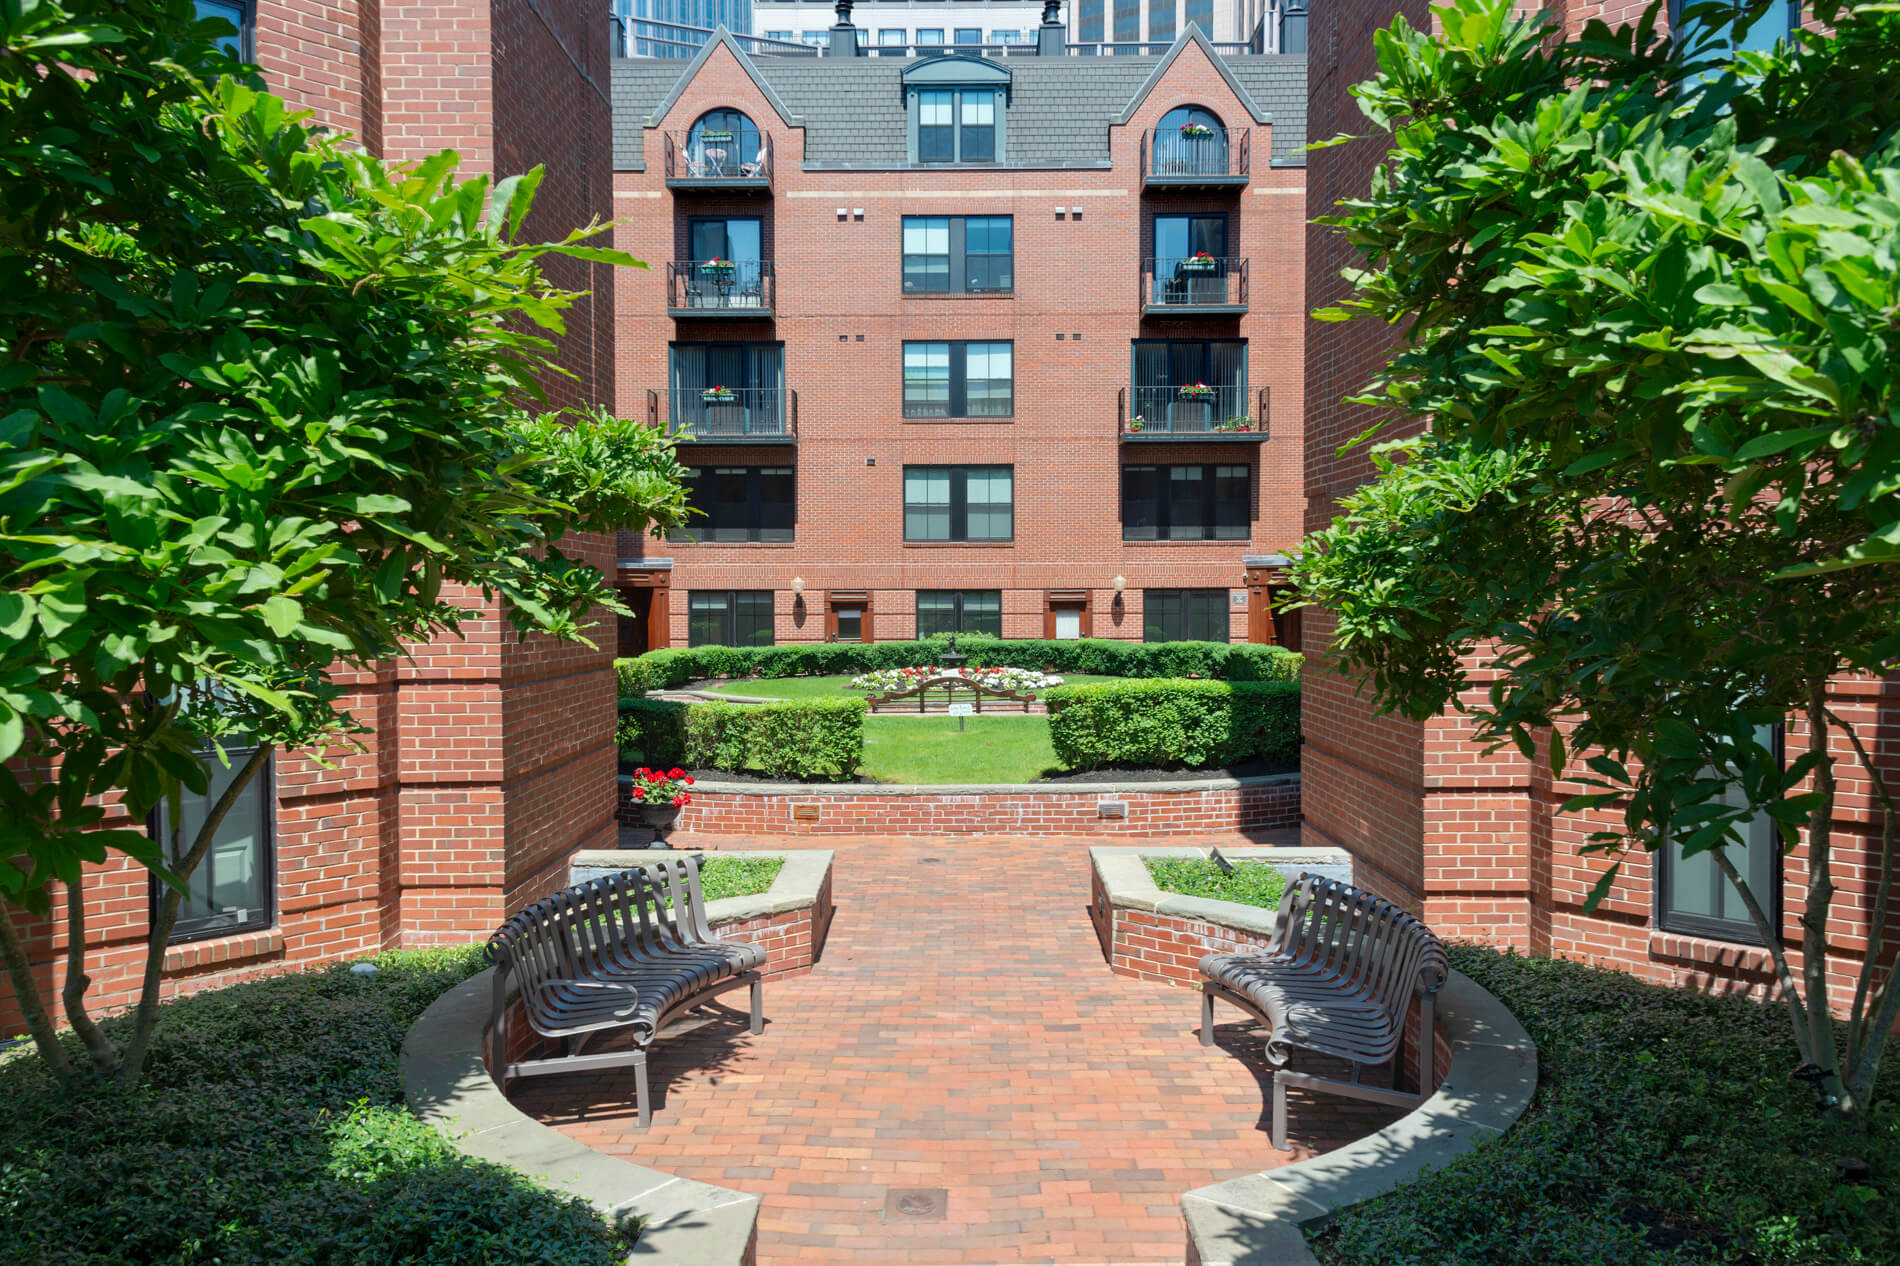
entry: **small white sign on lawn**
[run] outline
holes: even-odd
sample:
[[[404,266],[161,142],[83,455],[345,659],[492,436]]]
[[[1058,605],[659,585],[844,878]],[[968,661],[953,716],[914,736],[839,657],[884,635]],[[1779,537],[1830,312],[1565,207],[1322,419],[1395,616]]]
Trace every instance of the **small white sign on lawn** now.
[[[970,703],[951,703],[948,707],[948,715],[960,717],[974,715],[974,705]]]

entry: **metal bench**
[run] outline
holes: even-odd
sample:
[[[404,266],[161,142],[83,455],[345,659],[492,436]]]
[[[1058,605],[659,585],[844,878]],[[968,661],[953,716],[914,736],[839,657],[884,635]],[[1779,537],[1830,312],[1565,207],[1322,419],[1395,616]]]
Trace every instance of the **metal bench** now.
[[[487,942],[487,958],[496,966],[492,999],[493,1063],[505,1092],[511,1079],[631,1065],[635,1070],[639,1127],[651,1124],[646,1049],[673,1019],[731,989],[751,987],[750,1032],[763,1031],[761,948],[714,938],[707,924],[696,858],[655,860],[571,887],[532,904],[507,920]],[[532,1031],[562,1044],[558,1057],[509,1060],[511,983]],[[583,1054],[582,1047],[597,1034],[631,1032],[634,1049]]]
[[[1395,1106],[1414,1107],[1432,1092],[1434,997],[1447,978],[1448,966],[1442,944],[1419,920],[1395,905],[1338,881],[1306,873],[1285,888],[1272,941],[1260,952],[1210,954],[1203,958],[1202,1043],[1213,1045],[1213,1003],[1218,996],[1250,1013],[1271,1028],[1264,1049],[1274,1073],[1271,1137],[1275,1148],[1286,1148],[1286,1091],[1291,1085]],[[1294,1047],[1346,1060],[1353,1065],[1350,1083],[1285,1068]],[[1407,1016],[1414,996],[1420,1000],[1416,1092],[1398,1089]],[[1390,1090],[1360,1083],[1361,1069],[1390,1062],[1393,1070]]]

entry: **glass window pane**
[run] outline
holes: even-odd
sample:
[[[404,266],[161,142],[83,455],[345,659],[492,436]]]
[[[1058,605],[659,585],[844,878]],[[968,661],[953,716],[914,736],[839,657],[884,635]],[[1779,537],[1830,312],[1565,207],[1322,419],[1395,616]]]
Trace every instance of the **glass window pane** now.
[[[977,91],[965,90],[962,94],[962,123],[966,126],[989,126],[994,124],[994,93],[987,91]]]
[[[962,626],[964,631],[1001,637],[1001,591],[967,591],[962,596]]]
[[[759,470],[760,523],[759,539],[769,541],[789,541],[794,539],[795,513],[795,483],[793,470],[788,468],[767,468]]]
[[[1250,472],[1248,466],[1220,466],[1215,468],[1214,483],[1214,511],[1213,522],[1215,539],[1246,540],[1250,534]]]
[[[917,620],[919,637],[956,631],[956,595],[954,591],[919,591],[917,595]]]
[[[1178,640],[1182,621],[1182,592],[1177,590],[1145,590],[1144,595],[1144,641],[1157,642]]]
[[[726,620],[728,612],[727,594],[721,592],[692,592],[689,597],[689,645],[723,644],[726,640]]]
[[[249,782],[214,834],[211,847],[190,879],[172,934],[175,940],[269,923],[269,806],[273,757]],[[254,749],[227,748],[228,766],[212,758],[208,790],[203,795],[182,792],[175,850],[168,807],[161,806],[155,821],[162,845],[175,863],[188,848],[203,825],[211,804],[225,793]]]
[[[950,413],[950,343],[906,343],[904,347],[903,387],[904,417],[947,417]]]
[[[966,345],[966,415],[973,417],[1007,417],[1013,413],[1013,349],[1010,343],[971,343]]]
[[[771,646],[776,641],[773,614],[774,596],[771,591],[741,591],[733,595],[735,615],[735,635],[734,644],[744,646]]]
[[[1152,540],[1158,538],[1163,515],[1158,488],[1160,467],[1151,466],[1124,466],[1122,474],[1122,509],[1123,539],[1128,540]]]
[[[947,506],[940,508],[920,508],[907,506],[905,513],[905,536],[907,540],[922,541],[941,541],[950,539],[950,511]]]
[[[1168,539],[1183,540],[1205,539],[1207,533],[1207,492],[1203,466],[1176,466],[1169,468],[1168,493]]]
[[[1188,640],[1227,642],[1229,638],[1227,611],[1227,591],[1219,589],[1189,591]]]

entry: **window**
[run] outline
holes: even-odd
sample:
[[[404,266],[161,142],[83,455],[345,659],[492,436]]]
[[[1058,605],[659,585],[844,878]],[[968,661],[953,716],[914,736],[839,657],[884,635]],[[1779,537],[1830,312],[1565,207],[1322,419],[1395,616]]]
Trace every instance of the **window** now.
[[[772,591],[693,591],[689,598],[689,645],[771,646],[775,640]]]
[[[716,436],[785,435],[788,431],[785,403],[783,345],[778,343],[679,343],[671,346],[671,416],[674,433]],[[705,393],[716,386],[726,391],[710,400]]]
[[[903,288],[906,293],[1001,293],[1013,290],[1013,216],[929,217],[909,216],[903,218]]]
[[[700,467],[693,469],[688,482],[689,504],[704,516],[691,518],[683,530],[673,534],[671,539],[716,542],[784,542],[794,540],[795,508],[795,472],[790,468],[768,467]]]
[[[1246,343],[1238,340],[1137,340],[1133,341],[1131,417],[1142,418],[1144,431],[1175,432],[1207,432],[1234,418],[1247,418],[1246,379]],[[1179,389],[1199,385],[1210,387],[1211,392],[1183,398]]]
[[[978,633],[1001,637],[1001,591],[919,590],[917,594],[917,637],[922,638],[938,633]]]
[[[1009,45],[1022,43],[1022,33],[1020,29],[1011,30],[992,30],[991,35],[991,42],[1000,45]]]
[[[881,49],[889,49],[894,51],[880,53],[884,56],[904,56],[907,51],[907,29],[879,29],[878,34],[878,43]]]
[[[1103,41],[1105,37],[1105,0],[1079,0],[1078,19],[1078,38],[1085,43],[1095,43]]]
[[[940,28],[924,28],[918,30],[916,42],[920,45],[942,45],[944,41],[944,31]]]
[[[212,43],[241,60],[253,59],[252,42],[254,30],[250,0],[195,0],[195,15],[198,22],[221,19],[233,29],[229,32],[220,32],[212,37]]]
[[[1211,39],[1214,32],[1214,9],[1213,0],[1186,0],[1185,21],[1199,26],[1203,34]]]
[[[944,541],[1008,541],[1013,539],[1013,468],[1006,466],[976,466],[968,467],[906,467],[904,491],[905,540],[915,542]]]
[[[789,30],[769,30],[765,32],[765,38],[786,42],[793,42],[796,38],[795,33]]]
[[[903,416],[907,418],[941,418],[952,417],[1005,418],[1013,416],[1013,344],[1009,342],[954,342],[908,342],[904,343],[903,380]]]
[[[824,30],[806,30],[799,33],[799,38],[802,43],[813,46],[824,46],[828,44],[829,40],[828,32]]]
[[[985,88],[961,88],[957,89],[927,89],[918,92],[917,161],[925,163],[991,162],[999,159],[997,91]]]
[[[1144,590],[1144,642],[1186,641],[1230,641],[1227,611],[1227,591],[1223,589],[1206,589]]]
[[[1117,43],[1132,43],[1140,40],[1141,0],[1114,0],[1113,20],[1114,28],[1113,40]]]
[[[958,28],[954,32],[954,42],[958,45],[965,45],[980,46],[982,42],[982,29]]]
[[[1760,944],[1760,936],[1741,899],[1707,851],[1685,859],[1680,846],[1672,841],[1659,848],[1656,905],[1657,925],[1664,930],[1714,939]],[[1727,845],[1729,857],[1762,907],[1778,925],[1780,917],[1781,846],[1774,820],[1762,812],[1743,828],[1744,845]],[[1780,726],[1767,726],[1757,731],[1757,741],[1781,754],[1782,735]],[[1717,799],[1736,806],[1747,803],[1739,787]]]
[[[274,754],[251,780],[215,832],[212,845],[191,877],[169,940],[175,943],[266,927],[271,925],[274,872]],[[254,749],[226,748],[228,768],[213,759],[206,794],[181,793],[178,846],[173,845],[168,806],[162,803],[148,825],[173,864],[180,860],[200,829],[212,804],[223,794]],[[162,897],[163,885],[153,878],[150,903],[154,914]]]
[[[1172,108],[1157,123],[1154,134],[1151,170],[1158,175],[1225,175],[1229,169],[1229,136],[1220,118],[1204,107],[1193,105]],[[1208,252],[1217,255],[1225,255],[1225,217],[1213,217],[1220,220],[1220,250]],[[1156,217],[1156,255],[1163,254],[1161,217]]]
[[[1176,14],[1174,0],[1150,0],[1148,39],[1152,43],[1172,42],[1176,35]]]
[[[1801,24],[1801,6],[1798,0],[1773,0],[1766,10],[1739,39],[1732,30],[1717,33],[1715,44],[1707,51],[1720,55],[1745,51],[1766,52]],[[1668,7],[1670,23],[1685,40],[1696,41],[1715,23],[1720,23],[1725,15],[1698,11],[1707,0],[1670,0]]]
[[[1122,536],[1127,541],[1172,540],[1247,540],[1251,532],[1250,469],[1245,465],[1209,465],[1127,465],[1122,468]]]

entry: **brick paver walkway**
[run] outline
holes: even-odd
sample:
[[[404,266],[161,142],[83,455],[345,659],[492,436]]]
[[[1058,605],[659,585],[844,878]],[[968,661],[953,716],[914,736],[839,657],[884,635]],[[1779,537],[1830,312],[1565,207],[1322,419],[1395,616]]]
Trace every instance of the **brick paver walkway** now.
[[[1266,1069],[1236,1010],[1217,1011],[1217,1047],[1198,1044],[1198,995],[1187,989],[1115,976],[1103,962],[1089,919],[1086,841],[865,838],[833,840],[836,914],[820,964],[808,975],[766,982],[766,1031],[751,1037],[739,1012],[655,1047],[650,1069],[657,1110],[650,1132],[636,1130],[630,1072],[534,1081],[515,1097],[523,1108],[598,1150],[683,1176],[761,1194],[759,1261],[923,1263],[1180,1263],[1185,1246],[1177,1199],[1189,1188],[1273,1166],[1363,1135],[1400,1115],[1372,1105],[1292,1096],[1292,1154],[1274,1151],[1266,1134]]]

